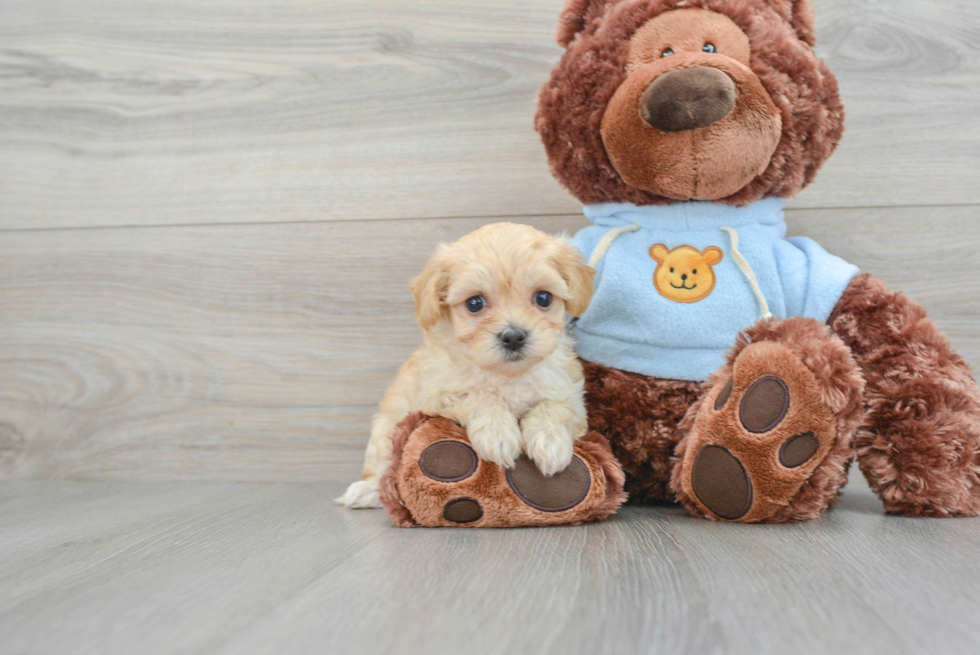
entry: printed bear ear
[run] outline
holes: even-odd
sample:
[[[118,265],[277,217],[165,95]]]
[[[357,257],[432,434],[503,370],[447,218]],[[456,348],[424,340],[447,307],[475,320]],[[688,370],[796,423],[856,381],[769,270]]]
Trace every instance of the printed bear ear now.
[[[800,39],[812,47],[816,44],[815,31],[815,14],[811,0],[766,0],[782,17],[790,23]]]
[[[719,248],[714,246],[710,246],[701,253],[706,263],[710,266],[716,265],[722,261],[724,257],[723,251]]]
[[[650,257],[659,263],[665,262],[670,252],[666,246],[662,244],[656,244],[651,247],[649,251]]]
[[[588,22],[602,13],[607,0],[566,0],[565,5],[560,15],[556,32],[556,40],[563,48],[567,48],[578,33],[584,30]]]

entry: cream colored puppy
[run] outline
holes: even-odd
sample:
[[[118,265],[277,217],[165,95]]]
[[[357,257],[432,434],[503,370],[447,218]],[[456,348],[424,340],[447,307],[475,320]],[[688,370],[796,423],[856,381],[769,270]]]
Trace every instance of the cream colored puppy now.
[[[466,428],[473,447],[482,459],[510,468],[523,450],[546,476],[562,471],[572,461],[574,441],[587,432],[583,372],[566,327],[566,311],[575,317],[584,313],[592,297],[594,270],[586,266],[577,250],[533,227],[501,222],[483,227],[451,244],[442,244],[411,286],[418,322],[424,332],[424,343],[403,366],[380,404],[380,411],[374,419],[361,481],[353,483],[337,502],[353,508],[380,507],[378,484],[392,457],[392,438],[397,424],[409,413],[419,412],[451,418]]]

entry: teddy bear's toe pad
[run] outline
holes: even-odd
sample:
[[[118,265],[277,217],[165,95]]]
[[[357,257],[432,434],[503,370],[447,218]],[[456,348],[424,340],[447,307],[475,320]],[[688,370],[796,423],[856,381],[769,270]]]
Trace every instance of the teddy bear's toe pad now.
[[[694,463],[691,483],[696,496],[706,507],[719,517],[729,520],[736,520],[744,516],[751,508],[753,497],[753,490],[751,481],[741,462],[724,447],[715,445],[703,446]]]
[[[780,378],[773,376],[766,376],[752,384],[742,400],[739,415],[742,424],[750,433],[761,434],[774,430],[785,417],[790,405],[790,396],[788,387]]]
[[[439,441],[427,447],[422,453],[419,460],[419,467],[424,475],[439,482],[455,482],[463,480],[474,474],[477,468],[478,458],[474,450],[467,444],[457,441]]]
[[[786,440],[780,448],[779,459],[781,464],[787,468],[795,468],[801,466],[811,459],[819,450],[820,444],[818,437],[812,432],[807,432],[795,435]]]
[[[467,439],[465,430],[447,419],[416,416],[403,420],[396,433],[393,461],[381,482],[380,494],[382,502],[398,526],[512,527],[585,523],[606,518],[626,499],[623,490],[624,476],[605,439],[592,432],[576,442],[572,462],[565,470],[552,476],[543,476],[531,460],[522,456],[510,470],[479,459]]]
[[[543,475],[532,461],[523,456],[516,461],[514,468],[507,471],[507,480],[513,490],[527,505],[544,512],[557,512],[569,510],[583,502],[587,496],[591,486],[591,476],[588,468],[578,456],[573,457],[571,464],[563,471],[549,477]]]
[[[449,501],[445,506],[443,512],[443,517],[448,521],[459,524],[465,524],[477,521],[483,516],[483,510],[479,502],[471,498],[460,498]]]

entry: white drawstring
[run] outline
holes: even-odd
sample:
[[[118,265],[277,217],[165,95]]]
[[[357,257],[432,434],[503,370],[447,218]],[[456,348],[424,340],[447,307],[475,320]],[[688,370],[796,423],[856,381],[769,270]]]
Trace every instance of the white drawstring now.
[[[772,317],[768,304],[764,295],[761,290],[756,276],[748,261],[743,257],[738,248],[739,242],[739,237],[738,233],[734,228],[728,227],[719,228],[730,235],[731,241],[731,253],[737,265],[743,274],[747,279],[759,303],[763,319],[767,319]]]
[[[595,268],[602,260],[604,256],[615,239],[623,233],[636,231],[640,228],[637,224],[615,228],[606,233],[598,243],[588,263],[590,267]]]

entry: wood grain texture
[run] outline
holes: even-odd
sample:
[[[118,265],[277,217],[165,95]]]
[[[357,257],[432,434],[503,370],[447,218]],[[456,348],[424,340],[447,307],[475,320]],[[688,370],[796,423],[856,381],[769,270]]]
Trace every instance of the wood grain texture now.
[[[690,518],[679,508],[627,508],[607,523],[581,527],[513,530],[396,529],[382,512],[345,510],[328,502],[344,485],[335,480],[317,484],[118,483],[2,482],[0,490],[0,653],[200,654],[361,653],[494,654],[781,653],[973,653],[979,645],[980,519],[920,520],[883,516],[879,502],[860,480],[847,488],[842,505],[817,521],[791,526],[721,525]]]
[[[202,4],[188,0],[112,0],[68,3],[57,0],[0,0],[0,229],[52,227],[545,215],[577,212],[576,204],[551,178],[532,122],[536,92],[561,54],[552,38],[559,0],[429,0],[356,0],[349,2],[222,0]],[[980,4],[973,0],[816,0],[821,53],[838,75],[848,111],[848,131],[842,147],[798,204],[819,207],[963,204],[980,202],[976,171],[980,148],[980,124],[974,119],[980,82]]]
[[[19,478],[153,480],[318,480],[342,471],[353,477],[358,470],[372,412],[398,367],[421,340],[406,282],[418,272],[438,241],[455,239],[484,223],[483,219],[373,221],[370,228],[351,222],[8,232],[0,246],[0,475]],[[976,206],[898,209],[793,210],[788,214],[793,233],[811,235],[832,251],[879,275],[925,305],[973,367],[980,366],[980,238]],[[574,230],[585,224],[581,216],[525,219],[546,231]]]

